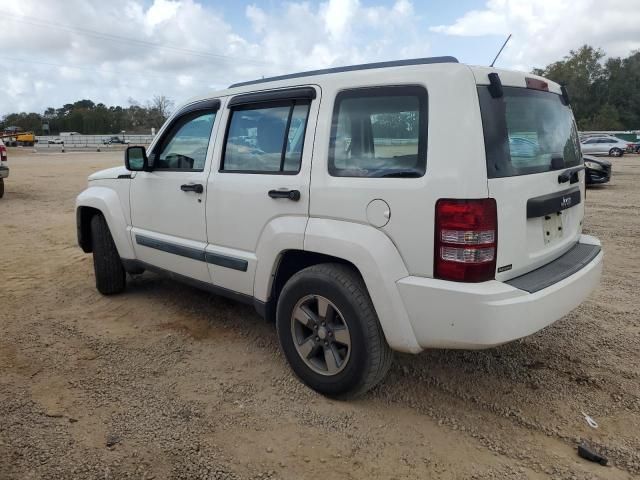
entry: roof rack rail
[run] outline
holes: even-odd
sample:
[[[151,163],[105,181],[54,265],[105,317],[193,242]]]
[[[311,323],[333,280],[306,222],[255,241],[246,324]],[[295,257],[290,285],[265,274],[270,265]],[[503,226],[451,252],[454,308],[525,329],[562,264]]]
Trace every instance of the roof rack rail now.
[[[362,64],[316,70],[277,76],[249,81],[234,83],[229,88],[252,85],[280,80],[284,80],[303,77],[321,75],[344,72],[373,69],[403,66],[431,64],[446,63],[459,63],[455,57],[449,56],[442,56],[438,57],[431,57],[391,61]]]

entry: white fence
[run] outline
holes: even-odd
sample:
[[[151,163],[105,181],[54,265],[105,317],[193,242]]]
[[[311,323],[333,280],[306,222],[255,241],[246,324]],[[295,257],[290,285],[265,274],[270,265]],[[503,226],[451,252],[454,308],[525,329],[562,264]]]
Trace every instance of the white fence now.
[[[130,145],[141,145],[148,146],[154,137],[153,135],[123,135],[79,135],[57,136],[36,136],[36,147],[40,149],[52,147],[60,148],[60,141],[64,142],[64,148],[101,148],[105,147],[123,145],[118,143],[108,144],[111,138],[115,137],[126,142]]]

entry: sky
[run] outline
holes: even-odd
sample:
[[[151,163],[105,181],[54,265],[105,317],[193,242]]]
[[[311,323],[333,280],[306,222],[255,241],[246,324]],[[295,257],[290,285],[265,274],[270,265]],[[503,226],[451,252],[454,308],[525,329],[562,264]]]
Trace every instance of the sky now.
[[[528,71],[557,60],[586,43],[603,49],[608,56],[624,56],[640,48],[640,0],[327,0],[323,1],[171,0],[0,0],[2,23],[0,35],[0,117],[16,111],[39,112],[84,98],[110,105],[128,105],[131,100],[144,104],[156,95],[165,95],[179,104],[191,97],[226,87],[233,82],[312,69],[378,61],[452,54],[465,64],[489,65],[508,34],[514,34],[495,66]]]

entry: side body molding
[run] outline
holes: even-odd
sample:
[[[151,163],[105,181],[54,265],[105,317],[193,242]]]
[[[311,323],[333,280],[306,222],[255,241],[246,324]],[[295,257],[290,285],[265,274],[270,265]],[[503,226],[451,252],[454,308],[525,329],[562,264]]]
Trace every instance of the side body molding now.
[[[377,229],[368,225],[323,218],[309,218],[304,239],[304,250],[330,255],[351,261],[360,271],[371,297],[387,341],[392,349],[415,354],[423,350],[418,343],[396,284],[398,280],[407,276],[408,271],[396,247],[384,233]]]
[[[102,186],[90,186],[90,187],[83,191],[76,199],[76,211],[82,207],[90,207],[101,211],[107,223],[120,257],[124,259],[136,259],[131,239],[129,225],[127,221],[128,215],[125,213],[117,192],[110,188]]]

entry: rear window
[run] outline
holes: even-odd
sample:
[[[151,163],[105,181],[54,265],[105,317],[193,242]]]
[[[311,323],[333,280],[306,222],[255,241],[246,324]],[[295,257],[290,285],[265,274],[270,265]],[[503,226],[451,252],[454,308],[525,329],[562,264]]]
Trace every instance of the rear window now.
[[[415,86],[390,86],[384,87],[365,88],[342,91],[337,95],[333,114],[329,158],[329,172],[332,176],[347,177],[400,177],[412,178],[424,176],[426,165],[427,135],[427,93],[424,88]]]
[[[486,85],[478,88],[484,133],[488,178],[497,178],[539,173],[576,166],[582,163],[577,132],[571,109],[563,103],[561,96],[554,93],[515,87],[503,87],[504,95],[500,98],[492,98]]]

